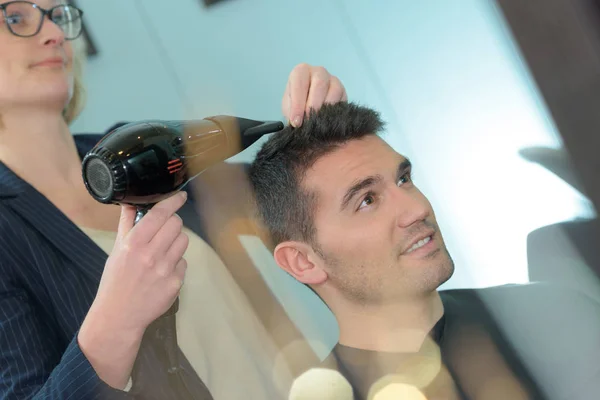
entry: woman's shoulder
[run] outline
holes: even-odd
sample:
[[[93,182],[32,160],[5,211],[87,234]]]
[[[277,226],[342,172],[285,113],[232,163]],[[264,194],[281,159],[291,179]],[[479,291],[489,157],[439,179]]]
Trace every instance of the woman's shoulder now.
[[[82,160],[88,151],[89,151],[97,144],[104,135],[102,134],[75,134],[73,135],[79,156]]]
[[[23,225],[23,221],[19,219],[17,214],[9,207],[1,202],[0,203],[0,246],[4,245],[4,239],[10,238],[15,236],[20,230],[14,228],[19,228]]]
[[[11,209],[0,201],[0,254],[3,254],[0,258],[0,267],[3,267],[3,272],[6,273],[4,268],[8,266],[22,265],[28,263],[24,254],[27,254],[26,247],[34,245],[35,238],[28,234],[28,225]]]

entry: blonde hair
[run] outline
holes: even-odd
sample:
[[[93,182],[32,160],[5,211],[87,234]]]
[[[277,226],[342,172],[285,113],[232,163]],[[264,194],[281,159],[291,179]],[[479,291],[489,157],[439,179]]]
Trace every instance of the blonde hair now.
[[[85,106],[86,94],[83,79],[83,75],[87,53],[87,49],[84,40],[80,37],[72,42],[73,52],[72,70],[73,74],[73,92],[69,102],[63,111],[63,117],[69,126],[79,115]]]

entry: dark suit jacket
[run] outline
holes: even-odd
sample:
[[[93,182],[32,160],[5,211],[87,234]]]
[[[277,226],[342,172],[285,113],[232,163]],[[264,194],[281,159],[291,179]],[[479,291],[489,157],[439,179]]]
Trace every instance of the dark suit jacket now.
[[[107,255],[48,200],[0,162],[0,399],[6,400],[34,398],[39,399],[70,399],[74,400],[100,398],[177,399],[177,395],[170,386],[162,359],[162,348],[155,338],[156,334],[149,329],[143,341],[135,366],[132,391],[127,393],[113,389],[101,381],[79,347],[76,339],[78,331],[96,294]],[[180,352],[181,362],[188,372],[185,377],[187,385],[199,399],[209,398],[204,386]],[[202,237],[191,198],[180,212],[185,224]],[[80,156],[84,155],[103,135],[77,135],[76,140]]]

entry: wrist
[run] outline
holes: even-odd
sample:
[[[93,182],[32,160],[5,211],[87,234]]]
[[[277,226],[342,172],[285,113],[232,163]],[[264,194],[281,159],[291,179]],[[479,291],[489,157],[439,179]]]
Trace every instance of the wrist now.
[[[79,347],[94,369],[101,380],[110,386],[119,390],[125,389],[130,378],[135,360],[143,338],[144,330],[126,327],[114,318],[112,318],[93,305],[81,326],[77,339]]]
[[[147,327],[133,325],[131,319],[132,318],[114,311],[114,308],[108,307],[95,301],[90,308],[82,324],[80,331],[83,330],[86,335],[95,336],[100,335],[105,338],[112,337],[116,337],[128,342],[132,342],[141,341]]]

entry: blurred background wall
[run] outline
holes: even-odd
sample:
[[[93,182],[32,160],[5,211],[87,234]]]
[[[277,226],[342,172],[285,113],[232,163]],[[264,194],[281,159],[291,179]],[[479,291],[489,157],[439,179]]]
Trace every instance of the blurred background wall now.
[[[416,182],[431,200],[457,268],[454,277],[442,288],[475,287],[528,282],[526,235],[539,227],[566,220],[594,216],[590,204],[580,193],[545,169],[522,159],[518,151],[531,146],[560,147],[559,137],[494,1],[398,0],[226,0],[207,9],[200,0],[159,1],[155,0],[79,0],[88,30],[99,52],[88,60],[86,75],[88,106],[73,126],[73,132],[102,132],[116,122],[155,118],[165,119],[198,118],[216,114],[231,114],[259,119],[281,119],[280,101],[289,72],[300,61],[324,66],[344,82],[350,99],[378,109],[388,123],[387,142],[414,161]],[[325,343],[336,341],[335,323],[327,309],[307,290],[279,270],[255,237],[241,237],[269,285],[308,338],[325,334]],[[256,150],[256,146],[235,159],[249,161]]]

